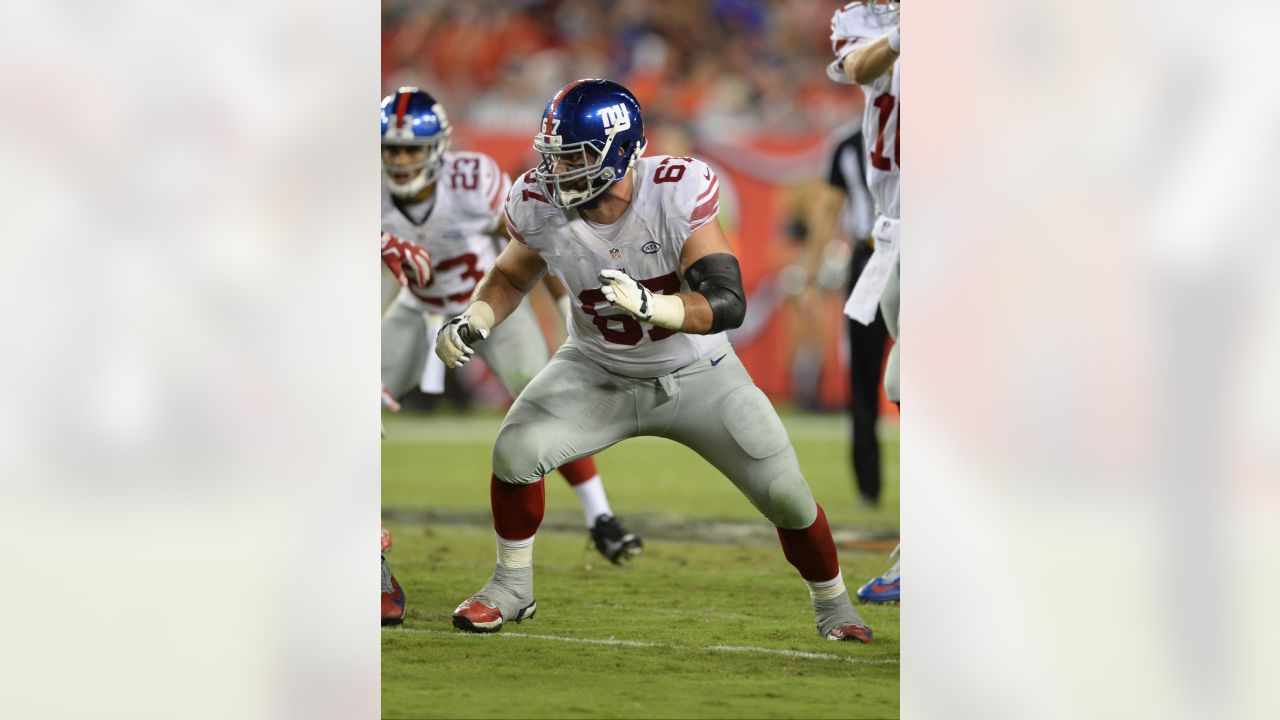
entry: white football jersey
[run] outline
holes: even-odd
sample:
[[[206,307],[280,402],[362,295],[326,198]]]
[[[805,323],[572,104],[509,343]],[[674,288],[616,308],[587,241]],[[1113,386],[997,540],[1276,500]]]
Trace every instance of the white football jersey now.
[[[431,256],[432,274],[430,282],[424,289],[411,285],[401,293],[420,300],[421,309],[448,316],[462,314],[477,284],[496,259],[497,247],[493,236],[499,225],[502,209],[501,204],[511,185],[511,180],[488,155],[476,152],[449,152],[444,155],[444,168],[436,184],[433,207],[422,223],[416,222],[401,210],[386,187],[382,188],[382,230],[425,247]]]
[[[899,151],[900,57],[890,71],[862,88],[866,97],[863,119],[863,134],[866,151],[867,184],[879,213],[894,219],[900,219],[900,156]],[[836,13],[832,21],[832,50],[840,57],[862,45],[883,36],[899,23],[900,11],[872,13],[865,2],[852,2]]]
[[[531,171],[514,183],[506,204],[507,226],[513,238],[537,252],[573,297],[568,341],[607,370],[626,376],[645,378],[662,376],[697,361],[724,341],[724,332],[711,335],[685,334],[638,321],[621,309],[610,306],[600,289],[599,271],[617,268],[658,294],[673,294],[690,289],[680,273],[681,253],[690,234],[707,223],[715,221],[719,207],[718,177],[704,162],[688,157],[657,156],[640,158],[633,167],[634,191],[631,204],[615,224],[598,230],[574,209],[560,210],[548,203]]]

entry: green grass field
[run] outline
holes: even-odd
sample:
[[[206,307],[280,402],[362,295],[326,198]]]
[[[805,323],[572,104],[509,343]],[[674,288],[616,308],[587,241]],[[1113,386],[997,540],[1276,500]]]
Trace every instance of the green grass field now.
[[[493,635],[464,634],[450,627],[451,610],[486,581],[494,562],[493,534],[488,516],[488,459],[500,419],[497,415],[387,416],[383,456],[383,507],[396,544],[387,557],[408,596],[409,615],[403,626],[382,630],[382,705],[384,718],[471,717],[898,717],[899,607],[859,607],[877,635],[871,646],[824,641],[814,632],[807,590],[783,557],[772,529],[722,476],[693,453],[669,441],[644,437],[626,441],[596,456],[616,514],[645,538],[646,554],[627,567],[612,567],[589,548],[578,502],[558,474],[547,478],[547,516],[535,547],[538,616]],[[783,415],[803,468],[841,543],[842,566],[850,589],[884,570],[898,527],[897,428],[884,428],[885,492],[880,509],[857,508],[847,458],[847,420],[839,416]]]

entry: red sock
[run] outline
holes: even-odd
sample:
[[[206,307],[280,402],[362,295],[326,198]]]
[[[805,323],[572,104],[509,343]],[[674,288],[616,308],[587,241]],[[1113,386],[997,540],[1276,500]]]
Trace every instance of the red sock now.
[[[559,471],[568,482],[570,486],[575,486],[583,483],[597,475],[597,469],[592,456],[587,456],[560,466]]]
[[[807,582],[824,582],[835,578],[839,571],[839,564],[836,549],[823,508],[818,504],[816,520],[808,527],[803,529],[777,529],[785,557],[799,572]]]
[[[541,479],[534,483],[526,484],[505,483],[492,474],[491,479],[491,505],[494,522],[494,529],[501,538],[514,541],[527,539],[535,534],[544,516],[545,504],[544,484]]]

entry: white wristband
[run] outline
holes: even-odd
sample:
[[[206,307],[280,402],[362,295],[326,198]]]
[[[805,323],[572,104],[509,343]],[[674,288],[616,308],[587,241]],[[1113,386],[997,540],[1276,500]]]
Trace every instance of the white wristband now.
[[[495,323],[495,314],[491,306],[486,301],[473,301],[463,314],[471,316],[471,325],[474,329],[487,331],[492,330]]]
[[[900,26],[895,26],[887,35],[889,48],[896,53],[900,53]]]
[[[683,299],[676,295],[670,295],[652,294],[653,310],[649,322],[656,326],[671,330],[679,331],[683,324],[685,316],[685,307]]]

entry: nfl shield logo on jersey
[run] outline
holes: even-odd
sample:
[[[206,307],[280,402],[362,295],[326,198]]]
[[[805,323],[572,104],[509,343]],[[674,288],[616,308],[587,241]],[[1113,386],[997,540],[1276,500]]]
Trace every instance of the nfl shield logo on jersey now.
[[[620,249],[615,247],[610,249],[609,252],[611,259],[616,262],[620,259],[621,253]]]

